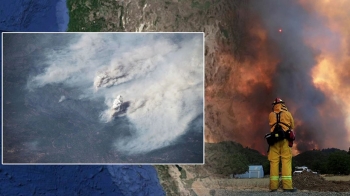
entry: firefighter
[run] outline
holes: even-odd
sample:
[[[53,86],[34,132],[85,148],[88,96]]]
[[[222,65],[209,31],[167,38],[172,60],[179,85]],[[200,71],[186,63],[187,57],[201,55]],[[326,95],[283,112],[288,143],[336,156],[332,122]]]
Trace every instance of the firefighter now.
[[[279,184],[279,167],[280,159],[282,162],[282,184],[284,192],[295,192],[298,190],[292,187],[292,156],[291,147],[289,147],[289,142],[287,139],[283,139],[274,144],[269,147],[268,159],[270,162],[270,191],[273,192],[277,191]],[[277,122],[277,115],[279,112],[280,118],[280,124],[282,128],[285,132],[294,128],[294,120],[291,114],[288,110],[281,98],[276,98],[272,104],[273,106],[273,111],[269,115],[269,124],[271,127],[271,132],[273,132]]]

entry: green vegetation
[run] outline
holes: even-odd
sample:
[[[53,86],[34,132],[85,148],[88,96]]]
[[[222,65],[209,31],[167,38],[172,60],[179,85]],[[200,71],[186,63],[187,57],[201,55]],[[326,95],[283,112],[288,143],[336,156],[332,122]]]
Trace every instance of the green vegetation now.
[[[247,171],[249,165],[262,165],[265,174],[269,174],[270,170],[270,165],[268,159],[257,151],[247,147],[245,148],[240,144],[233,142],[221,142],[216,144],[206,144],[206,148],[205,167],[213,173],[227,176],[231,174],[239,174]],[[306,166],[312,170],[322,174],[343,174],[347,175],[350,174],[350,148],[349,152],[342,150],[333,148],[329,149],[306,151],[292,158],[292,162],[293,172],[296,165],[297,166]]]
[[[156,26],[159,21],[159,17],[157,16],[156,20],[153,22],[153,25]]]
[[[184,180],[186,184],[186,188],[191,188],[193,183],[194,183],[194,180],[195,182],[197,178],[192,178],[188,180]]]
[[[310,169],[314,171],[316,171],[322,174],[343,174],[347,175],[350,174],[350,157],[349,152],[342,150],[331,148],[332,149],[317,150],[307,151],[298,155],[294,158],[294,162],[293,165],[296,166],[306,166]]]
[[[186,173],[187,172],[183,169],[182,168],[182,167],[178,165],[174,165],[177,167],[181,174],[180,175],[181,180],[182,179],[186,179],[187,178]]]
[[[92,0],[92,7],[99,7],[101,4],[100,0]]]
[[[328,173],[337,174],[342,174],[349,175],[350,173],[350,156],[344,151],[338,151],[340,152],[335,152],[329,155],[327,163]]]
[[[124,14],[124,6],[119,5],[117,1],[87,0],[67,0],[67,5],[69,12],[69,16],[70,18],[67,31],[72,32],[90,32],[113,31],[124,31],[124,28],[122,18]],[[145,2],[141,1],[140,3]]]
[[[206,144],[206,148],[205,167],[213,171],[212,173],[228,176],[231,174],[239,174],[248,171],[249,165],[263,165],[264,171],[265,173],[269,173],[269,163],[266,156],[261,155],[258,151],[249,148],[245,148],[240,144],[231,141],[229,142],[222,142],[215,144]]]
[[[186,171],[185,170],[181,170],[181,173],[180,178],[182,179],[186,179],[187,178],[186,173]]]
[[[139,5],[140,7],[144,7],[145,3],[146,5],[146,0],[139,0]]]
[[[206,1],[203,6],[204,11],[205,10],[208,10],[211,4],[210,5],[210,1]]]
[[[70,18],[68,26],[68,31],[82,31],[82,29],[81,28],[85,26],[85,21],[82,20],[81,17],[89,13],[89,8],[85,6],[84,7],[82,3],[79,3],[79,1],[67,0],[67,5],[69,12],[69,18]],[[74,9],[73,7],[74,5]]]
[[[200,1],[192,0],[191,5],[192,8],[196,8],[202,10],[207,10],[209,9],[211,5],[210,1],[204,1],[206,2]]]
[[[200,7],[200,3],[198,1],[192,0],[191,6],[192,8],[196,8]]]
[[[220,28],[221,32],[224,36],[227,40],[229,38],[228,31],[226,29],[222,28]]]
[[[163,188],[166,193],[166,195],[177,195],[179,191],[175,181],[170,175],[168,171],[169,170],[169,166],[165,165],[155,165],[154,167],[156,168],[159,178],[161,184]]]

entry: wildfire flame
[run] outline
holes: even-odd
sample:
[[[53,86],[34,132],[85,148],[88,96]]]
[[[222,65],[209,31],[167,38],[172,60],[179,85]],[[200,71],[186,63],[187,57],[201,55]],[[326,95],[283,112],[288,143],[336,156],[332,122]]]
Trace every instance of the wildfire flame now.
[[[288,108],[295,118],[296,127],[295,131],[297,140],[293,149],[293,155],[306,150],[332,148],[348,149],[350,140],[350,44],[350,1],[312,1],[302,0],[298,2],[270,1],[275,4],[265,4],[256,0],[246,22],[255,28],[247,28],[248,39],[244,40],[244,46],[240,50],[248,49],[239,57],[224,51],[219,51],[217,55],[220,62],[221,67],[228,67],[226,84],[217,84],[206,87],[206,105],[211,107],[206,109],[206,122],[208,131],[206,131],[206,141],[215,142],[226,140],[232,140],[265,153],[267,148],[263,136],[269,129],[267,118],[268,114],[271,110],[271,102],[276,97],[280,97],[285,100]],[[277,36],[275,29],[283,22],[285,31],[282,36]],[[282,33],[282,28],[279,28],[278,33]],[[273,13],[270,9],[277,9]]]
[[[299,2],[310,12],[318,14],[323,20],[325,24],[331,33],[330,36],[316,36],[308,43],[311,47],[319,49],[320,53],[317,57],[317,64],[312,71],[313,82],[316,86],[336,103],[344,114],[345,115],[339,117],[344,119],[347,132],[347,138],[343,138],[349,143],[350,139],[350,68],[350,19],[350,2],[345,0],[335,1],[323,0],[315,2],[303,0]],[[328,109],[332,111],[332,108],[321,108],[324,110]],[[336,144],[328,144],[332,146]]]

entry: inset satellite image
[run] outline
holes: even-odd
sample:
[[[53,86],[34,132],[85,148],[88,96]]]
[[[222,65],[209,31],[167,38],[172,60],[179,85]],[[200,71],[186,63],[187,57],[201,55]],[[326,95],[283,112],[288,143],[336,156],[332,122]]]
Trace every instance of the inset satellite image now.
[[[3,102],[4,106],[3,117],[3,163],[80,163],[203,163],[203,120],[204,70],[203,33],[4,33]]]

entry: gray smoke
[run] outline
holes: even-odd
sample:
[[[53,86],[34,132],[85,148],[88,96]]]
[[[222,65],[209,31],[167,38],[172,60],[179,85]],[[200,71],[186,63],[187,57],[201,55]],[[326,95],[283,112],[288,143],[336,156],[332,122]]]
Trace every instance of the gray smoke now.
[[[331,48],[339,44],[339,36],[328,28],[322,18],[315,13],[310,13],[295,1],[279,0],[267,0],[263,1],[251,1],[251,22],[258,24],[260,23],[267,32],[268,38],[268,45],[269,54],[279,59],[275,72],[271,76],[272,88],[261,93],[262,89],[267,87],[256,85],[251,87],[256,93],[251,94],[248,99],[252,100],[252,110],[261,110],[268,104],[276,97],[280,97],[284,100],[294,116],[297,126],[295,130],[297,137],[297,144],[299,152],[316,148],[323,148],[330,147],[347,148],[347,132],[345,126],[346,115],[342,112],[340,103],[335,103],[332,98],[328,96],[314,86],[311,74],[312,69],[317,63],[315,60],[319,52],[306,44],[308,40],[314,37],[333,37],[333,42],[326,46]],[[266,132],[260,128],[256,133],[262,133]],[[256,51],[252,50],[253,56]],[[278,31],[282,28],[282,32]],[[251,47],[254,47],[253,42]]]
[[[189,124],[199,115],[203,114],[203,37],[201,33],[189,34],[112,34],[91,33],[87,34],[50,34],[46,35],[49,41],[54,35],[67,42],[66,47],[52,48],[45,51],[45,58],[40,61],[44,70],[28,79],[27,88],[31,90],[53,84],[61,84],[68,87],[75,87],[82,91],[81,98],[96,100],[104,97],[106,108],[100,108],[101,122],[110,122],[115,118],[112,106],[115,98],[121,94],[129,105],[125,115],[136,128],[135,133],[130,137],[119,138],[114,143],[115,149],[131,154],[145,152],[168,146],[173,143],[189,129]],[[63,95],[58,102],[63,102],[65,98]]]

